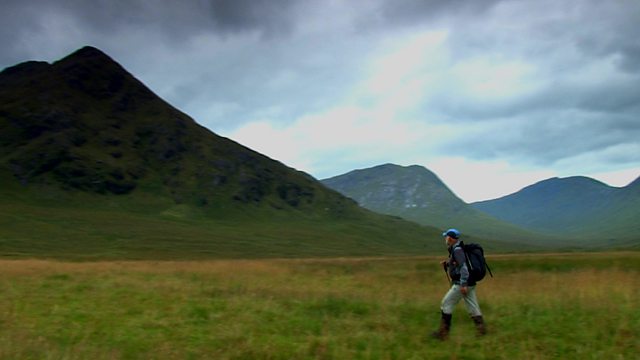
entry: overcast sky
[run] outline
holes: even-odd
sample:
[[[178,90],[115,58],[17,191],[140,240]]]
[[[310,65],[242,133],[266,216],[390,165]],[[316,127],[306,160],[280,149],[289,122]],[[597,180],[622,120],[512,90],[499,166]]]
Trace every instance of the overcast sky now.
[[[640,175],[640,0],[300,0],[2,0],[0,7],[0,69],[28,60],[56,61],[84,45],[93,45],[107,53],[164,99],[219,135],[225,136],[319,179],[381,164],[422,165],[436,173],[459,197],[468,202],[504,196],[545,178],[581,175],[593,177],[613,186],[625,186]]]

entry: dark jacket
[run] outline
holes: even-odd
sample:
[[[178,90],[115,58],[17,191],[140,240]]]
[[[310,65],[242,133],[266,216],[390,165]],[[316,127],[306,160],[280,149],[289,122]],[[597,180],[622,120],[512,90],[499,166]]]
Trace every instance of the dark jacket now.
[[[466,257],[463,248],[460,246],[462,241],[458,240],[455,244],[448,248],[449,258],[447,264],[449,274],[454,284],[458,284],[462,286],[474,286],[476,282],[469,278],[469,271],[466,262]]]

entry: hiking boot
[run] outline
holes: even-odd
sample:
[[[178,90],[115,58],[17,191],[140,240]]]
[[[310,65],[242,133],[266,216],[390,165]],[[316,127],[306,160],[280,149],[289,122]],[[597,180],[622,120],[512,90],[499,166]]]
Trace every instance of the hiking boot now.
[[[478,316],[472,316],[472,318],[476,327],[476,331],[478,336],[483,336],[487,334],[486,326],[485,326],[482,315]]]
[[[446,340],[448,337],[451,325],[452,315],[453,314],[449,314],[441,313],[441,320],[439,329],[431,334],[431,337],[440,340]]]

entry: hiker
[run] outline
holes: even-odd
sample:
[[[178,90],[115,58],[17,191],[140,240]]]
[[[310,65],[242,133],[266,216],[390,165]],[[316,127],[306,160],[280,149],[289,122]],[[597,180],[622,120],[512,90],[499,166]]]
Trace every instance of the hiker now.
[[[449,258],[440,262],[450,278],[451,287],[442,299],[441,306],[441,321],[439,329],[432,333],[432,337],[442,340],[447,339],[450,331],[453,311],[457,303],[462,299],[464,299],[467,310],[474,322],[477,330],[477,334],[481,336],[486,334],[486,328],[483,319],[482,313],[477,300],[475,288],[476,283],[474,279],[470,278],[464,249],[461,247],[460,232],[455,229],[449,229],[442,234],[445,239],[449,254]]]

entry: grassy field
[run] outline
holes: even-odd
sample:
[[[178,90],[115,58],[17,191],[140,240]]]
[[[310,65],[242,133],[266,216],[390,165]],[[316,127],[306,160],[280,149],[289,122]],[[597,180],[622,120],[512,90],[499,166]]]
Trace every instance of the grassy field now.
[[[79,192],[68,192],[53,188],[46,191],[38,188],[2,188],[5,184],[0,181],[0,257],[21,258],[52,258],[75,261],[148,260],[193,260],[229,258],[257,258],[318,257],[434,254],[441,251],[441,229],[428,228],[396,218],[360,211],[350,214],[318,216],[301,212],[245,207],[229,208],[220,213],[184,204],[177,204],[165,198],[142,192],[129,196],[102,196]],[[487,248],[514,249],[515,245],[486,241]]]
[[[427,334],[436,328],[439,320],[439,301],[449,285],[435,257],[283,260],[151,261],[69,262],[25,259],[0,261],[0,359],[537,359],[633,359],[640,353],[640,300],[637,296],[640,273],[640,252],[599,253],[527,255],[500,255],[489,258],[495,277],[482,282],[477,291],[490,332],[485,338],[475,338],[472,324],[461,304],[455,311],[451,339],[444,343],[428,338]]]

